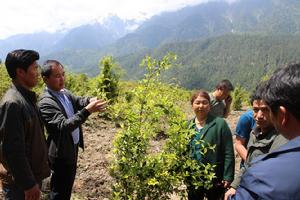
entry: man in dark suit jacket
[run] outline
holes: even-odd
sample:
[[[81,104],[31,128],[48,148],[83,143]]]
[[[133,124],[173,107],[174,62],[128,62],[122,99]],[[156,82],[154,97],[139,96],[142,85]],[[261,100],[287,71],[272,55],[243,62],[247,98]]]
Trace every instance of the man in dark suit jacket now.
[[[266,90],[263,95],[263,100],[268,104],[270,111],[270,118],[276,129],[286,138],[290,140],[288,143],[277,150],[270,153],[256,160],[243,176],[240,185],[237,189],[235,197],[232,199],[245,199],[249,200],[254,199],[270,199],[268,200],[278,199],[283,200],[300,199],[300,175],[299,171],[300,155],[300,70],[300,63],[289,65],[276,71],[267,83]]]
[[[41,96],[38,104],[40,112],[48,133],[49,156],[52,172],[50,186],[51,188],[50,199],[54,199],[65,200],[70,199],[73,185],[75,179],[78,151],[78,147],[84,148],[81,124],[85,122],[85,121],[91,113],[99,111],[101,112],[105,110],[106,104],[103,100],[97,100],[97,98],[81,97],[75,96],[64,88],[64,81],[65,79],[63,66],[57,60],[48,60],[42,67],[42,77],[47,86],[44,92]]]

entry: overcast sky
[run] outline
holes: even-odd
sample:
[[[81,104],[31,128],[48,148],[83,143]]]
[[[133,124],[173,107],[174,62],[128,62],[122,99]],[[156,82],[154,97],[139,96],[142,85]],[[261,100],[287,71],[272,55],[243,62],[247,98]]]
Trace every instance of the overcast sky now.
[[[179,9],[188,5],[194,5],[213,0],[0,0],[0,39],[3,39],[12,35],[23,33],[29,33],[43,31],[53,32],[60,29],[72,27],[87,23],[96,19],[100,20],[110,14],[116,15],[124,19],[137,19],[141,20],[150,17],[163,11],[170,11]],[[237,1],[235,0],[224,0],[230,2]]]

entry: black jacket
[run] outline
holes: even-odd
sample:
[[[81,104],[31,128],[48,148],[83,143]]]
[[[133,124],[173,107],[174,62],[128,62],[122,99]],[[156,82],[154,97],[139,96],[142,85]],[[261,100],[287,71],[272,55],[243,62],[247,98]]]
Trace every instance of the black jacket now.
[[[67,163],[72,163],[76,162],[76,149],[73,140],[72,136],[72,132],[78,127],[80,131],[79,147],[84,148],[82,131],[81,124],[84,123],[90,114],[84,107],[89,103],[89,97],[78,97],[71,94],[70,92],[66,91],[66,94],[69,98],[72,103],[74,111],[74,116],[68,119],[65,109],[61,103],[50,91],[46,89],[40,98],[38,105],[41,115],[47,130],[48,136],[47,140],[49,147],[49,157],[63,159]]]
[[[37,101],[35,93],[19,86],[13,85],[8,91],[7,91],[2,100],[0,106],[0,122],[1,154],[1,162],[6,170],[1,172],[3,179],[2,181],[11,181],[10,175],[12,176],[14,181],[21,189],[25,190],[29,189],[51,174],[48,164],[47,148],[42,124],[36,104]]]

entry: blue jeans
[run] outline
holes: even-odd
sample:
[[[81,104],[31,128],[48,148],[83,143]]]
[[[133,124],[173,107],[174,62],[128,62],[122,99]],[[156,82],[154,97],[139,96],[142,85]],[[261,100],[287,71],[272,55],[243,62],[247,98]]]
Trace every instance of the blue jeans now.
[[[23,190],[16,185],[15,182],[11,182],[13,183],[5,184],[7,183],[2,183],[2,187],[5,200],[23,200],[25,199],[25,195],[24,190]],[[42,182],[38,182],[40,188],[41,188]]]

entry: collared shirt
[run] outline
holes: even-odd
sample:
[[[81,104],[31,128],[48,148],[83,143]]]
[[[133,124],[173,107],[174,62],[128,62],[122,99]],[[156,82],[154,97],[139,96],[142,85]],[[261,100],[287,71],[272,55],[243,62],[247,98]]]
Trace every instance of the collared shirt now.
[[[74,109],[72,103],[68,97],[65,93],[65,91],[63,88],[60,92],[52,90],[51,89],[47,87],[46,89],[48,90],[60,101],[64,108],[68,118],[71,118],[75,113],[74,114]],[[78,144],[79,142],[79,134],[80,136],[79,127],[72,132],[72,136],[73,138],[74,144]]]

